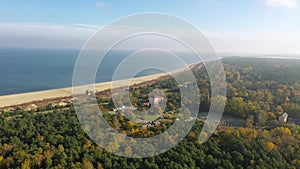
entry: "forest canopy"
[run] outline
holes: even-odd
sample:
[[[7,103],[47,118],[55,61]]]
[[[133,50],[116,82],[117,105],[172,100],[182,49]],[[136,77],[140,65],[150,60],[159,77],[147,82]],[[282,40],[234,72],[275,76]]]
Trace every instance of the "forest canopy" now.
[[[89,168],[172,168],[252,168],[300,168],[300,129],[299,125],[300,113],[300,61],[296,60],[243,58],[234,57],[223,60],[227,81],[227,100],[224,115],[244,120],[245,126],[236,126],[220,125],[218,129],[206,143],[198,143],[199,136],[204,120],[198,119],[193,128],[181,143],[163,154],[147,158],[127,158],[117,156],[96,145],[84,132],[77,118],[73,105],[59,106],[53,106],[49,105],[30,111],[19,109],[14,111],[4,112],[0,115],[0,168]],[[176,119],[176,110],[181,106],[177,104],[180,99],[178,95],[178,87],[173,79],[166,79],[150,85],[130,89],[133,105],[143,109],[148,109],[138,100],[145,99],[142,95],[158,87],[163,88],[169,88],[167,95],[168,99],[166,110],[155,108],[167,120],[148,128],[143,128],[136,123],[125,118],[120,113],[109,114],[114,107],[110,97],[102,97],[98,98],[99,107],[108,113],[104,115],[106,119],[116,130],[133,137],[150,137],[166,130]],[[200,113],[208,112],[210,104],[210,96],[209,79],[204,68],[193,72],[197,78],[198,86],[201,90]],[[279,121],[278,117],[284,112],[288,112],[289,118],[287,123]],[[125,113],[137,117],[130,110]],[[112,147],[118,147],[117,143],[113,143]]]

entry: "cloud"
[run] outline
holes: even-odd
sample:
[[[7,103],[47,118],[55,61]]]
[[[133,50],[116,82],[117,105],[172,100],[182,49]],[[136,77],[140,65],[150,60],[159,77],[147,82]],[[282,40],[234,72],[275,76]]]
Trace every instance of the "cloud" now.
[[[264,0],[267,6],[272,7],[280,7],[289,8],[293,8],[297,7],[297,0]]]
[[[95,30],[95,29],[99,29],[99,25],[95,25],[83,24],[75,24],[74,26],[78,28],[83,28]]]
[[[99,1],[98,1],[95,3],[96,7],[97,7],[101,9],[104,9],[109,7],[110,6],[106,3]]]
[[[81,48],[85,41],[97,30],[97,26],[81,25],[79,24],[67,26],[63,25],[57,25],[35,24],[20,24],[14,23],[16,24],[6,23],[0,23],[0,46],[4,48]]]
[[[255,55],[274,54],[278,55],[283,54],[283,55],[290,54],[300,54],[299,44],[300,42],[300,37],[298,36],[300,32],[259,32],[246,33],[244,32],[237,33],[235,32],[211,32],[207,31],[205,33],[215,47],[217,51],[221,53],[242,54],[253,54]]]
[[[0,23],[0,48],[42,48],[65,49],[80,49],[89,38],[92,35],[102,26],[81,24],[71,25],[58,25],[36,24],[22,24]],[[255,32],[251,33],[243,32],[219,32],[203,31],[203,32],[213,44],[218,52],[223,53],[228,53],[241,54],[245,53],[254,54],[300,54],[300,47],[299,49],[300,40],[299,31],[295,30],[294,32]],[[150,36],[144,36],[126,40],[127,41],[119,45],[117,49],[129,49],[137,47],[144,48],[144,47],[155,46],[165,48],[172,50],[181,50],[177,44],[162,38]],[[129,26],[122,26],[124,27],[113,29],[109,29],[108,33],[102,38],[114,38],[119,37],[120,33],[135,29]],[[172,28],[168,31],[180,31],[184,35],[188,34],[188,38],[193,38],[193,36],[181,30],[172,30],[175,28]]]

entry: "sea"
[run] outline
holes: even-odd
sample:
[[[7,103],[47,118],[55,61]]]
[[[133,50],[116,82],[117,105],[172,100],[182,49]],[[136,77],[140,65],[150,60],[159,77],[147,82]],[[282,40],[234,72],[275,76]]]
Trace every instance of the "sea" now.
[[[0,96],[14,94],[38,91],[53,89],[63,88],[72,86],[72,80],[74,68],[77,59],[80,52],[80,50],[62,49],[0,49]],[[121,51],[112,51],[107,54],[99,67],[95,82],[104,82],[111,81],[114,73],[117,67],[132,51]],[[143,76],[160,73],[163,71],[155,69],[147,69],[138,73],[135,77]],[[171,59],[166,58],[164,61],[167,69],[171,71],[181,67],[174,67],[175,61],[173,64]],[[198,62],[200,61],[194,58],[196,56],[183,55],[186,58],[183,58],[187,64]],[[161,58],[161,56],[155,58],[150,56],[148,60]]]

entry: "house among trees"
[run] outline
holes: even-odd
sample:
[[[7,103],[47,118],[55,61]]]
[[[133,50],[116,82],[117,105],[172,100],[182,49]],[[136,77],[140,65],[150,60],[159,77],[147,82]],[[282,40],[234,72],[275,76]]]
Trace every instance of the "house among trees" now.
[[[279,116],[278,120],[286,123],[288,119],[288,115],[285,111],[283,114]]]
[[[149,109],[150,107],[150,102],[144,102],[144,104],[143,102],[144,106],[148,107]]]
[[[158,105],[164,98],[161,96],[155,94],[151,94],[149,98],[149,101],[151,105]]]

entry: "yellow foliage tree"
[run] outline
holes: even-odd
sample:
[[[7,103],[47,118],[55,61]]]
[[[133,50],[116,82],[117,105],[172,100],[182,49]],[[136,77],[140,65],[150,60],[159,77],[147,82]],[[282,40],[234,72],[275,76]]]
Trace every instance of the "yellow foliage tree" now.
[[[283,109],[279,104],[276,108],[276,110],[278,114],[281,114],[285,111]]]
[[[28,159],[24,161],[21,165],[21,169],[30,169],[30,160]]]
[[[267,142],[265,146],[265,148],[267,152],[271,152],[275,147],[275,144],[271,142]]]
[[[103,165],[101,163],[97,163],[97,169],[104,169]]]
[[[82,168],[85,169],[94,169],[94,166],[93,165],[88,158],[83,158],[82,163]]]

